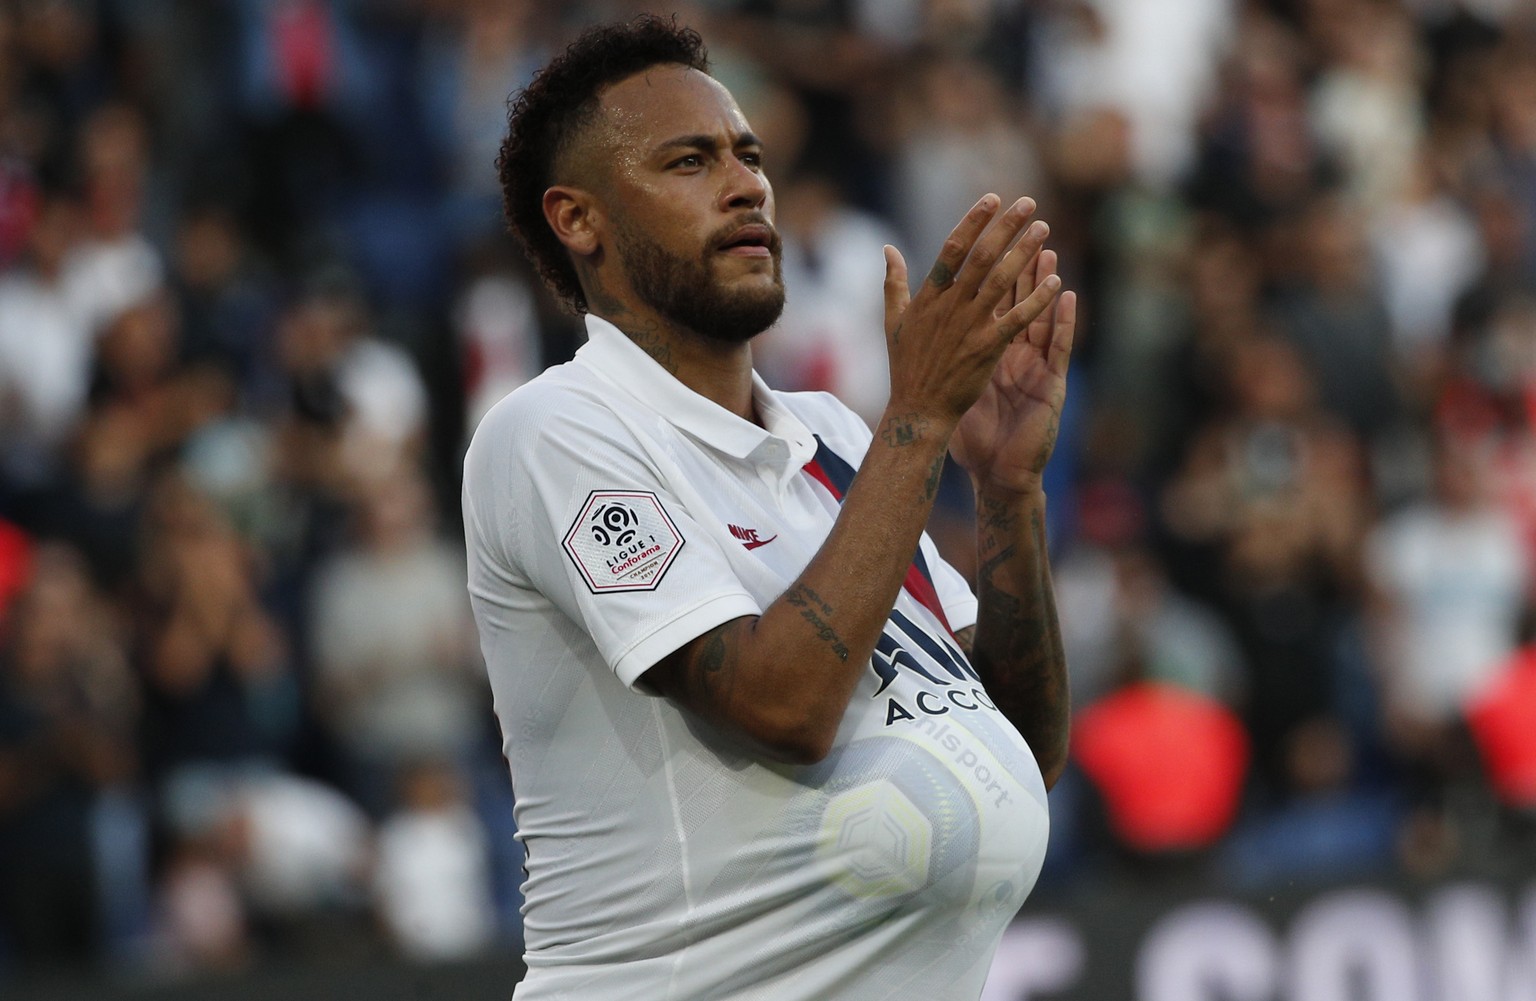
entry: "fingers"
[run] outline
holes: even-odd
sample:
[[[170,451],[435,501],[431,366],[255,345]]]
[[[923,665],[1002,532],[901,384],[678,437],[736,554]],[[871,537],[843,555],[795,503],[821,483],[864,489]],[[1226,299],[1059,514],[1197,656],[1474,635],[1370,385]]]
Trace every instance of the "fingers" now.
[[[1031,282],[1025,275],[1043,252],[1043,245],[1050,231],[1046,223],[1037,220],[1028,227],[987,279],[977,297],[989,300],[987,305],[994,306],[1006,301],[1010,309],[1027,298],[1027,294],[1039,283]],[[1027,290],[1022,296],[1019,292],[1020,285]]]
[[[1056,304],[1054,321],[1049,350],[1046,356],[1048,367],[1058,375],[1065,375],[1074,344],[1077,313],[1077,298],[1074,291],[1066,291],[1061,294]]]
[[[1015,305],[1025,299],[1036,285],[1036,264],[1039,254],[1033,260],[1026,262],[1015,282],[1010,294],[1003,295],[994,306],[994,319],[1000,319]]]
[[[1024,330],[1050,306],[1061,288],[1061,280],[1058,275],[1052,274],[1047,276],[1030,293],[1023,301],[1015,305],[998,324],[998,330],[1005,340],[1010,340]],[[1069,353],[1071,337],[1069,332],[1067,339]],[[1075,323],[1075,309],[1072,317]]]
[[[885,325],[887,336],[893,339],[910,298],[909,279],[907,266],[901,254],[894,246],[886,245],[884,249],[886,272],[884,283]]]
[[[1019,272],[1033,252],[1020,259],[1015,241],[1035,210],[1036,204],[1032,198],[1022,197],[1009,206],[975,242],[955,279],[955,287],[963,293],[983,297],[989,311],[996,302],[1012,290]]]
[[[977,241],[997,211],[1000,201],[995,194],[988,193],[982,197],[962,219],[947,238],[927,279],[928,284],[940,289],[949,286],[970,254]]]
[[[1057,273],[1057,255],[1055,251],[1042,249],[1037,256],[1032,274],[1027,271],[1019,277],[1019,285],[1027,290],[1018,296],[1020,301],[1027,298],[1028,292],[1040,286],[1047,277]],[[1026,328],[1025,335],[1031,345],[1035,347],[1043,353],[1049,345],[1052,333],[1053,311],[1044,309]]]

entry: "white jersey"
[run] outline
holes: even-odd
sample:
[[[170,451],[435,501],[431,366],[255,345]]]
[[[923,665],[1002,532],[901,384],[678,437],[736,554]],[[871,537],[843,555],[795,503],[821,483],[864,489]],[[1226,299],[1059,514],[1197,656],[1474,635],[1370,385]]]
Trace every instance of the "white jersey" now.
[[[657,661],[718,624],[761,612],[795,580],[825,540],[871,436],[861,420],[827,394],[777,394],[754,377],[755,402],[767,429],[738,418],[682,385],[613,326],[589,316],[589,341],[568,364],[551,369],[498,403],[482,421],[465,458],[464,500],[470,588],[516,798],[516,820],[528,855],[524,913],[527,975],[514,994],[518,1001],[569,998],[585,1001],[841,1001],[978,998],[1001,932],[1031,889],[1043,860],[1048,824],[1044,784],[1025,740],[993,706],[950,631],[975,622],[976,600],[926,537],[825,761],[804,767],[765,760],[735,738],[648,691],[641,677]]]

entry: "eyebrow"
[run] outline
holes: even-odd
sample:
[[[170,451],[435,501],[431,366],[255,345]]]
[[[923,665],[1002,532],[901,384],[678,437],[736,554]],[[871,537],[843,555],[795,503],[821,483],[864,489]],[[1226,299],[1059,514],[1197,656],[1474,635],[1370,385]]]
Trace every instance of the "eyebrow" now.
[[[672,138],[656,146],[656,152],[660,153],[676,149],[699,149],[712,151],[720,147],[715,136],[708,134],[692,134]],[[732,143],[731,148],[735,149],[750,146],[761,146],[763,141],[753,132],[743,132]]]

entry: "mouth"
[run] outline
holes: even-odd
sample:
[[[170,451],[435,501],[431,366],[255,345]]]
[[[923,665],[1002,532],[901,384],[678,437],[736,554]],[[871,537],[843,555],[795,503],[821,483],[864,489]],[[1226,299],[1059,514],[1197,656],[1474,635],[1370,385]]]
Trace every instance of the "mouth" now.
[[[771,226],[759,223],[752,223],[741,227],[726,235],[717,245],[717,251],[732,256],[755,258],[772,258],[776,252],[779,242],[778,236]]]

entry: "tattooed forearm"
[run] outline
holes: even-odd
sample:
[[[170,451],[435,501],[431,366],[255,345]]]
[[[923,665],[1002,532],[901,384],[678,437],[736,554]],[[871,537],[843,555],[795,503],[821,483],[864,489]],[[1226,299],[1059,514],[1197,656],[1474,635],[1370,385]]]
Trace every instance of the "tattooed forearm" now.
[[[850,654],[849,649],[827,620],[832,616],[833,610],[814,590],[803,584],[795,584],[784,596],[784,600],[792,606],[800,610],[800,616],[816,630],[818,638],[824,642],[840,660],[846,661]]]
[[[914,412],[908,414],[892,417],[883,424],[880,431],[881,438],[890,447],[903,447],[919,441],[926,437],[930,426],[927,418]]]
[[[944,454],[940,454],[933,462],[923,488],[923,494],[921,499],[924,503],[933,501],[936,496],[942,477],[945,460]]]
[[[1016,529],[1018,522],[1018,512],[1015,504],[984,495],[978,501],[978,523],[991,531],[1001,534],[1011,533]]]
[[[971,646],[971,657],[992,698],[1027,738],[1049,782],[1065,763],[1068,736],[1069,704],[1064,654],[1050,577],[1043,514],[1038,507],[1030,506],[1026,525],[1022,524],[1023,507],[1018,502],[982,497],[978,505],[978,620]]]
[[[1011,558],[1017,551],[1016,542],[1018,515],[1015,505],[982,495],[978,500],[978,557],[983,563],[981,572],[986,572],[989,567],[994,569]]]
[[[993,578],[999,569],[1016,555],[1017,547],[1011,544],[993,548],[991,555],[981,554],[985,557],[978,569],[978,582],[990,588],[996,586]]]

